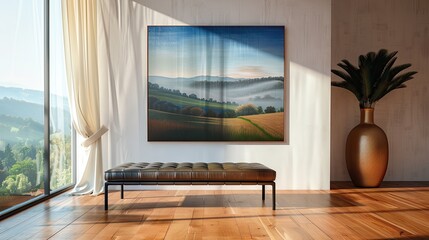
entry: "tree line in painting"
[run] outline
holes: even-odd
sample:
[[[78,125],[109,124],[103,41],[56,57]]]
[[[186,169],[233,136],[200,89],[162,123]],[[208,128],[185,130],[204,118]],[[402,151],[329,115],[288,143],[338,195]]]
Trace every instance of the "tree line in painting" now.
[[[149,83],[149,88],[152,94],[148,100],[148,105],[150,109],[173,113],[178,113],[186,115],[225,118],[234,118],[239,116],[261,114],[267,113],[284,112],[284,107],[277,109],[273,106],[268,106],[264,109],[260,106],[256,106],[255,104],[249,103],[241,105],[235,102],[225,101],[218,101],[212,98],[207,99],[203,98],[199,98],[196,94],[192,93],[192,94],[181,93],[180,90],[175,90],[161,87],[157,84]],[[178,101],[185,104],[178,105],[174,102],[170,102],[166,99],[164,94],[173,95],[180,97],[188,98],[192,101]],[[201,101],[201,103],[192,105],[193,100]],[[162,96],[157,98],[156,95]],[[173,99],[172,100],[176,101],[179,99]]]

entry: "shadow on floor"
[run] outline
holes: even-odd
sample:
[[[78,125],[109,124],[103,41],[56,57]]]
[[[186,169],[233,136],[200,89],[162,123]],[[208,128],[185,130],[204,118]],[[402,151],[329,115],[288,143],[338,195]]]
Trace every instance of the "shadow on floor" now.
[[[331,185],[331,190],[338,189],[374,189],[395,188],[400,188],[421,187],[429,187],[429,181],[386,181],[382,182],[381,186],[377,188],[365,188],[355,187],[351,181],[332,181],[330,187]]]
[[[196,208],[203,207],[272,207],[272,198],[271,194],[266,194],[266,200],[262,201],[260,194],[233,194],[209,195],[187,195],[139,197],[127,198],[126,194],[124,199],[134,199],[134,203],[128,203],[134,208],[159,208],[182,207],[192,207]],[[360,204],[341,194],[310,194],[303,194],[291,193],[289,194],[277,194],[277,206],[284,208],[293,208],[297,209],[302,208],[316,208],[339,207],[347,207],[360,206]],[[162,197],[162,201],[158,200]]]

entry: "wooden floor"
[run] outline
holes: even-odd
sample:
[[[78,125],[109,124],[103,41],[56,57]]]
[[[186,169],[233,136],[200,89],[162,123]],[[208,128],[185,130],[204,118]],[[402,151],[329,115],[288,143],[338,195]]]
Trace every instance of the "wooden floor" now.
[[[219,190],[205,191],[194,190],[186,191],[171,190],[155,191],[125,191],[125,199],[121,200],[118,192],[111,192],[109,211],[103,210],[103,195],[95,197],[87,196],[70,196],[63,194],[0,222],[0,239],[217,239],[429,239],[429,183],[386,183],[379,189],[358,189],[351,187],[350,183],[332,183],[332,191],[277,191],[277,211],[271,210],[271,194],[267,192],[266,206],[262,203],[260,191],[223,191]]]

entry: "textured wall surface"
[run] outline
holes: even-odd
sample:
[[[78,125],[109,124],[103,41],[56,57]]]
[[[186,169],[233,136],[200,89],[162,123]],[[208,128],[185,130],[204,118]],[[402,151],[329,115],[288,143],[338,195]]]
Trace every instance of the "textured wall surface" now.
[[[373,51],[377,51],[381,48],[385,48],[391,51],[399,51],[397,63],[413,63],[412,69],[419,72],[414,79],[407,83],[407,88],[395,90],[387,95],[375,105],[375,123],[385,130],[389,140],[389,152],[390,156],[388,169],[385,180],[398,181],[429,181],[429,104],[429,0],[332,0],[332,43],[331,47],[333,68],[342,59],[347,59],[356,64],[358,55]],[[331,180],[349,180],[344,158],[345,144],[348,133],[359,121],[359,109],[357,101],[352,94],[342,89],[332,88],[331,127]],[[333,80],[340,80],[333,76]]]
[[[331,90],[330,86],[331,42],[331,0],[220,0],[216,1],[202,0],[149,0],[119,1],[103,0],[100,5],[102,14],[100,36],[108,39],[102,44],[101,59],[107,59],[99,63],[106,69],[100,73],[104,81],[102,94],[103,114],[102,122],[109,127],[110,131],[103,139],[104,168],[109,168],[122,162],[135,161],[191,161],[234,161],[261,162],[277,171],[277,184],[279,189],[328,189],[330,173],[330,108]],[[288,115],[286,125],[288,141],[283,143],[256,143],[164,142],[147,142],[146,73],[146,25],[284,25],[286,30],[286,57],[285,61],[286,93],[285,109]]]

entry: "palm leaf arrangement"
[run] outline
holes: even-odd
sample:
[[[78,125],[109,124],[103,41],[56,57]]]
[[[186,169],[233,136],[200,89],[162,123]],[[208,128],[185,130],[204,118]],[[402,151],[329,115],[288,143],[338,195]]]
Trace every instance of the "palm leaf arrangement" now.
[[[404,64],[396,66],[393,66],[397,58],[396,55],[397,51],[390,53],[385,49],[381,49],[378,53],[370,52],[365,55],[360,55],[358,63],[359,67],[354,66],[348,60],[343,60],[337,65],[345,71],[343,71],[332,69],[332,73],[345,80],[340,82],[332,82],[332,86],[343,88],[349,90],[355,95],[359,102],[360,108],[372,108],[377,101],[393,90],[406,87],[405,82],[411,80],[416,72],[414,71],[398,74],[412,65],[410,64]]]

